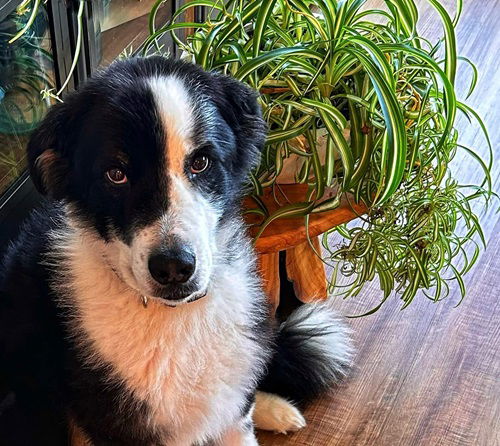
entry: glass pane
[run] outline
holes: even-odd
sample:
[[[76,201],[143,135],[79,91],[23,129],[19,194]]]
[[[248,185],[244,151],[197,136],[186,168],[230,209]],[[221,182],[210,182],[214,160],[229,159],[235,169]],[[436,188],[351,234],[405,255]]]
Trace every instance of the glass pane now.
[[[98,8],[97,13],[98,20],[97,27],[97,40],[100,44],[99,53],[99,65],[107,65],[120,55],[124,50],[128,53],[138,49],[149,35],[148,20],[150,11],[156,0],[100,0],[96,3]],[[159,9],[156,16],[156,23],[163,24],[170,18],[172,9],[171,2],[165,1]]]
[[[30,29],[12,44],[8,42],[27,22],[31,13],[28,9],[24,10],[20,7],[16,9],[18,2],[10,1],[0,11],[0,195],[19,177],[26,167],[25,147],[31,131],[35,128],[42,118],[50,104],[50,100],[42,97],[41,91],[54,88],[54,68],[50,42],[48,18],[46,8],[41,4]]]

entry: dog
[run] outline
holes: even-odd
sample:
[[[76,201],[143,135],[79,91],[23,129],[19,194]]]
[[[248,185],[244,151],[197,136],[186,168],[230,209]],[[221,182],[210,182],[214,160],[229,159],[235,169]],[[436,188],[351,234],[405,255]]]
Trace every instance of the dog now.
[[[240,214],[240,203],[249,172],[257,165],[267,135],[256,92],[231,77],[202,70],[193,64],[157,56],[116,62],[52,107],[29,141],[27,153],[31,179],[46,201],[32,213],[4,257],[0,285],[0,342],[1,388],[6,395],[0,406],[0,443],[11,445],[258,445],[253,426],[281,432],[296,430],[306,425],[299,407],[342,377],[350,366],[352,350],[347,327],[325,303],[300,306],[281,326],[272,319],[256,270],[255,255]]]

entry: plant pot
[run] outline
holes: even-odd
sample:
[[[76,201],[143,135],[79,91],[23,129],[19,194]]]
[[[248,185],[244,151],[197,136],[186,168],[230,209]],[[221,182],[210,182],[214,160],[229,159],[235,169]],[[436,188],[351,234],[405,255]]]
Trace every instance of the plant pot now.
[[[297,175],[301,170],[304,163],[304,157],[291,152],[290,155],[283,160],[283,165],[280,173],[276,178],[276,183],[283,185],[297,183]],[[326,148],[328,133],[325,128],[322,128],[317,131],[316,149],[323,166],[325,164],[326,152]],[[296,149],[306,152],[311,152],[311,151],[306,140],[302,135],[289,141],[289,144]],[[343,134],[348,142],[350,139],[350,128],[348,127],[343,130]],[[335,161],[340,159],[338,152],[335,152]]]

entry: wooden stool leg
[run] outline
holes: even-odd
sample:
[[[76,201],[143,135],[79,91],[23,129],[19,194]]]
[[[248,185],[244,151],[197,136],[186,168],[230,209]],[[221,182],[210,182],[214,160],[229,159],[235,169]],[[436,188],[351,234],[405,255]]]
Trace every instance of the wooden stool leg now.
[[[299,300],[306,303],[317,300],[323,300],[327,298],[327,283],[324,262],[315,254],[308,241],[286,250],[286,267],[288,279],[293,282],[295,294]],[[319,238],[313,237],[312,243],[317,252],[321,254],[321,248]]]
[[[274,314],[279,304],[280,294],[279,260],[279,252],[273,252],[275,253],[261,254],[258,257],[258,265],[262,281],[263,288],[273,309],[273,314]]]

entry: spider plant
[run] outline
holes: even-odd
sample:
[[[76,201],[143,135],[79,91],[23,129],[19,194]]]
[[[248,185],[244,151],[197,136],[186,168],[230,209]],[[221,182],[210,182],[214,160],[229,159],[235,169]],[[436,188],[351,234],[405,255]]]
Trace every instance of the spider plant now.
[[[261,163],[252,176],[253,194],[258,204],[264,187],[275,187],[287,158],[293,155],[304,159],[295,176],[297,183],[307,183],[309,192],[305,202],[285,205],[270,215],[265,206],[252,211],[263,215],[262,231],[274,219],[300,215],[307,221],[311,213],[329,211],[339,205],[341,195],[366,204],[368,212],[355,221],[332,229],[343,237],[344,243],[332,246],[330,234],[324,234],[325,261],[332,264],[331,290],[346,296],[357,295],[366,283],[378,276],[383,302],[394,292],[399,293],[405,308],[420,290],[435,302],[447,296],[451,281],[457,281],[463,297],[465,293],[463,277],[475,263],[484,240],[479,220],[471,203],[478,199],[490,200],[492,196],[490,172],[492,163],[491,146],[484,124],[475,111],[457,99],[454,86],[458,61],[455,31],[462,7],[460,0],[452,18],[439,0],[429,0],[443,24],[443,38],[433,43],[418,34],[419,15],[414,0],[387,0],[385,10],[367,8],[364,0],[284,0],[244,1],[192,0],[176,11],[171,21],[160,28],[155,27],[156,12],[164,1],[157,0],[150,14],[150,37],[143,47],[144,53],[161,50],[158,38],[169,32],[184,53],[207,70],[213,69],[232,75],[261,92],[260,101],[270,130]],[[454,125],[457,112],[464,113],[482,128],[490,153],[489,159],[484,162],[475,151],[459,144],[459,133]],[[463,186],[450,174],[450,166],[458,151],[465,151],[484,172],[482,184]],[[210,17],[204,24],[181,21],[187,9],[202,6]],[[320,152],[317,142],[319,134],[326,134],[325,154]],[[463,59],[474,68],[469,95],[476,84],[477,71],[470,61]],[[186,41],[180,38],[178,30],[193,31]],[[337,196],[326,198],[325,190],[337,189]]]

